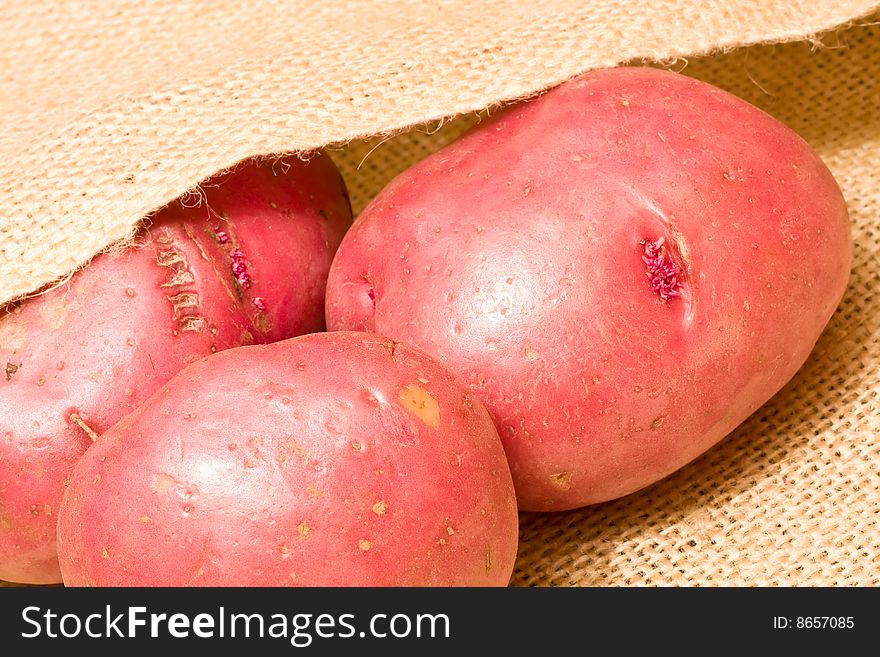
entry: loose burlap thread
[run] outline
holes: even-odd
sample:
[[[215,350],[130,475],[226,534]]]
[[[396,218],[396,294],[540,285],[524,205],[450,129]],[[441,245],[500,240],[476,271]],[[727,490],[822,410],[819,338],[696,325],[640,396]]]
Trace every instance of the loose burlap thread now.
[[[849,205],[855,244],[853,270],[847,294],[805,366],[791,383],[714,449],[668,478],[627,498],[566,513],[521,515],[521,543],[513,584],[539,586],[880,585],[880,408],[880,298],[873,293],[880,277],[880,17],[873,2],[734,2],[666,1],[643,6],[618,0],[579,4],[566,2],[394,2],[294,2],[231,10],[223,3],[5,3],[0,22],[0,262],[0,300],[31,293],[85,264],[93,254],[127,238],[143,217],[213,173],[250,156],[327,146],[346,177],[357,213],[394,174],[440,147],[511,99],[524,98],[590,68],[621,63],[665,65],[732,91],[790,125],[814,146],[838,178]]]

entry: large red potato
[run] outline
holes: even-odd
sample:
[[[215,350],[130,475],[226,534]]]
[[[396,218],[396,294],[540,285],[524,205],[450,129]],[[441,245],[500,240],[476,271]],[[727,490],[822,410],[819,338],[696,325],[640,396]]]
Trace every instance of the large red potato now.
[[[74,469],[59,512],[59,555],[66,586],[372,586],[507,585],[512,572],[517,544],[517,510],[513,485],[504,452],[490,415],[471,391],[434,360],[409,347],[366,333],[315,333],[268,345],[231,349],[190,365],[133,413],[105,432]]]
[[[174,202],[155,215],[132,247],[98,256],[63,285],[7,309],[0,320],[0,421],[0,579],[31,583],[60,583],[54,536],[58,509],[66,477],[93,439],[132,410],[185,365],[212,352],[244,344],[269,342],[323,328],[323,294],[331,258],[352,217],[342,179],[328,156],[316,153],[306,163],[295,158],[250,162],[203,185],[203,203]]]
[[[327,328],[375,331],[419,347],[453,369],[476,391],[492,413],[510,461],[521,509],[561,510],[612,499],[640,489],[681,467],[725,436],[788,382],[804,362],[843,295],[850,270],[851,242],[847,208],[834,178],[810,147],[788,127],[733,95],[683,75],[637,67],[594,71],[504,112],[400,175],[363,211],[343,241],[330,272],[327,296]]]

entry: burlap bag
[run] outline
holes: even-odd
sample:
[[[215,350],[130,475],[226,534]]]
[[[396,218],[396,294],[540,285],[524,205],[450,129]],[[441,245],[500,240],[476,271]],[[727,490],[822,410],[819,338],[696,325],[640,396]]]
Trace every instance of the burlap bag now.
[[[873,291],[880,278],[880,14],[875,1],[689,0],[575,2],[562,0],[464,2],[302,0],[296,3],[3,1],[0,15],[0,302],[33,293],[71,272],[101,250],[125,240],[142,218],[215,172],[249,156],[328,146],[347,179],[356,212],[397,172],[435,150],[509,100],[524,98],[590,68],[623,63],[664,65],[721,86],[770,112],[804,136],[820,153],[839,180],[850,207],[855,241],[854,267],[847,295],[806,365],[790,384],[712,451],[658,484],[620,500],[561,514],[522,514],[521,545],[513,585],[692,585],[875,586],[880,584],[880,409],[880,296]]]

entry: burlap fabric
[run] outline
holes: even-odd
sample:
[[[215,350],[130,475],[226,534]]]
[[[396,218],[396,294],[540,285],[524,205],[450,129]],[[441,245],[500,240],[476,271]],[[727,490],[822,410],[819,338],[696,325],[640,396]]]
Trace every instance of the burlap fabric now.
[[[5,0],[0,15],[0,301],[31,293],[85,263],[94,253],[128,237],[140,219],[209,175],[251,155],[287,152],[327,145],[344,172],[357,211],[397,172],[444,144],[508,100],[525,97],[590,68],[621,63],[655,63],[710,81],[758,105],[795,129],[818,150],[838,179],[850,206],[855,242],[854,267],[847,295],[806,365],[790,384],[715,449],[658,484],[620,500],[562,514],[523,514],[520,551],[513,585],[694,585],[875,586],[880,584],[880,297],[873,292],[880,277],[880,21],[875,1],[841,0],[833,3],[732,0],[723,3],[689,0],[636,3],[628,0],[507,2],[337,2],[332,0],[254,4],[177,2],[34,3]]]

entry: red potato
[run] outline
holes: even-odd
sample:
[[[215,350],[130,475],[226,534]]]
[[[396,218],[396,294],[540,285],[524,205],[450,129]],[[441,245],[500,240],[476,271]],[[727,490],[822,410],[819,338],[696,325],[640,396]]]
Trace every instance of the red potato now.
[[[327,284],[327,328],[375,331],[426,350],[468,382],[492,412],[510,462],[522,510],[563,510],[620,497],[658,480],[695,458],[731,431],[789,381],[804,362],[843,295],[850,271],[851,241],[847,208],[834,178],[807,143],[780,122],[729,93],[682,75],[636,67],[594,71],[504,112],[397,177],[361,214],[337,251]]]
[[[512,572],[518,539],[515,492],[501,443],[488,412],[469,390],[432,359],[422,353],[378,336],[342,332],[312,334],[268,345],[230,349],[189,366],[137,410],[101,436],[74,469],[59,512],[59,557],[66,586],[372,586],[507,585]]]
[[[54,530],[65,479],[93,439],[135,408],[184,366],[213,352],[244,344],[269,342],[322,329],[325,280],[332,256],[352,217],[341,176],[328,156],[315,154],[307,163],[295,158],[249,163],[204,185],[205,202],[188,208],[176,201],[158,213],[130,248],[99,256],[60,287],[9,308],[0,320],[0,366],[6,366],[0,391],[0,579],[30,583],[60,583]]]

